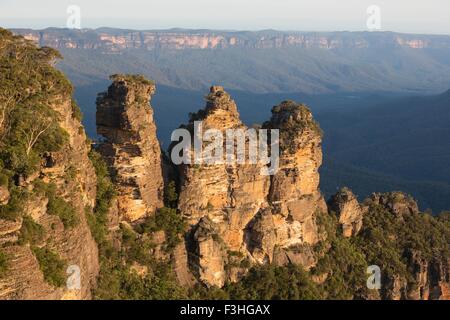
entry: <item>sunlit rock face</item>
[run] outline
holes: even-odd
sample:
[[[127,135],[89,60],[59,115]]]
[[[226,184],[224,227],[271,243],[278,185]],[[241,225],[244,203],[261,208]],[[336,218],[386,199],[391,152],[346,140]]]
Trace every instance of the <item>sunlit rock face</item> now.
[[[97,102],[97,132],[105,138],[99,149],[109,164],[113,178],[118,191],[117,203],[121,219],[131,222],[136,221],[154,213],[156,209],[163,206],[163,183],[160,146],[156,134],[156,128],[153,117],[153,111],[149,103],[151,96],[155,91],[155,87],[152,82],[137,76],[116,75],[112,77],[113,82],[107,92],[99,94]]]
[[[356,197],[351,190],[347,188],[344,188],[341,190],[331,198],[328,204],[330,209],[331,210],[338,215],[344,237],[350,237],[357,234],[360,230],[362,226],[363,220],[363,216],[364,210],[360,205]]]
[[[195,235],[191,239],[192,244],[201,258],[192,264],[194,271],[205,284],[219,286],[227,279],[235,281],[242,272],[236,260],[249,262],[250,265],[274,262],[281,264],[292,262],[302,264],[308,269],[317,262],[310,249],[319,239],[315,218],[317,210],[326,210],[325,202],[318,188],[319,180],[318,169],[322,162],[321,141],[321,132],[306,106],[286,102],[274,108],[272,119],[264,125],[264,130],[277,129],[280,133],[280,148],[279,167],[272,176],[262,174],[263,168],[269,166],[260,162],[255,164],[245,163],[183,164],[178,166],[180,185],[179,211],[185,216]],[[208,95],[205,108],[192,115],[189,123],[182,127],[194,134],[195,122],[201,121],[203,132],[209,129],[216,129],[226,137],[227,129],[244,130],[248,129],[240,120],[236,104],[221,86],[212,86]],[[206,221],[215,228],[198,227]],[[202,230],[201,241],[198,235],[198,230]],[[208,143],[203,142],[203,148],[207,147]],[[213,253],[218,256],[207,257]],[[225,140],[222,147],[226,149]]]

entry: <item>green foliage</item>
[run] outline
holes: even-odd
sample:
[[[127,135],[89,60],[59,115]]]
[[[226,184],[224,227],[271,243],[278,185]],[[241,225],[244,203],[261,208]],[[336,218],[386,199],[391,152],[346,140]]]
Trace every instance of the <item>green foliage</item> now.
[[[83,119],[83,114],[80,108],[73,98],[71,102],[72,114],[73,118],[81,122]]]
[[[174,181],[170,181],[166,187],[165,189],[164,196],[164,201],[167,207],[172,208],[176,208],[177,206],[178,198],[178,194],[176,188],[176,184]]]
[[[411,280],[411,274],[408,270],[407,265],[407,251],[414,251],[419,252],[421,256],[429,261],[437,257],[441,257],[445,261],[449,256],[449,241],[450,231],[449,226],[439,219],[423,213],[413,213],[404,215],[400,218],[382,207],[375,205],[370,205],[369,213],[364,216],[364,224],[363,228],[358,236],[354,241],[357,246],[361,249],[369,263],[379,265],[389,277],[395,274],[403,276],[409,281]]]
[[[3,30],[0,34],[0,85],[1,89],[0,94],[0,161],[6,169],[11,170],[14,176],[28,176],[37,170],[41,156],[44,152],[59,151],[67,141],[68,135],[58,124],[58,114],[50,107],[59,100],[62,94],[72,94],[72,87],[62,73],[53,67],[55,60],[61,58],[56,50],[44,47],[39,49],[29,41]]]
[[[323,296],[323,292],[310,278],[307,272],[301,269],[301,267],[290,264],[284,267],[270,265],[260,266],[251,269],[247,275],[240,281],[234,284],[228,284],[223,290],[228,293],[230,299],[251,300],[256,300],[260,299],[269,300],[306,300],[321,299]]]
[[[54,193],[48,192],[48,198],[47,211],[50,215],[54,215],[58,216],[61,220],[65,228],[73,228],[79,224],[79,218],[75,208],[69,203],[62,198],[58,196]]]
[[[44,248],[33,247],[32,249],[39,263],[40,268],[44,275],[44,279],[50,284],[56,287],[61,287],[65,284],[66,276],[65,272],[66,268],[66,262],[61,259],[58,255],[49,249],[44,247]]]
[[[169,210],[167,216],[159,216],[163,213],[157,213],[155,217],[150,218],[144,226],[137,227],[141,233],[136,232],[125,224],[121,225],[120,234],[122,242],[121,249],[114,247],[107,237],[107,214],[115,195],[115,191],[106,164],[98,152],[91,150],[89,156],[97,175],[97,195],[95,209],[86,208],[87,219],[92,233],[99,246],[101,268],[97,287],[93,294],[95,299],[179,299],[186,298],[184,289],[179,287],[170,263],[156,262],[150,254],[153,245],[149,239],[147,232],[165,229],[170,243],[176,243],[179,226],[179,215],[175,216],[176,210],[172,209],[163,209],[162,212]],[[134,263],[147,267],[148,273],[144,275],[138,275],[129,267]]]
[[[364,256],[359,249],[348,240],[341,237],[336,237],[331,243],[329,250],[319,261],[316,267],[314,268],[313,273],[319,276],[326,274],[328,279],[323,283],[323,288],[326,298],[331,299],[352,299],[355,297],[363,297],[367,295],[366,281],[367,277],[365,273],[368,266]]]
[[[35,222],[32,218],[26,215],[23,218],[22,226],[20,230],[19,243],[19,244],[23,245],[25,244],[29,244],[33,245],[39,243],[44,238],[45,232],[44,228],[39,224]]]
[[[146,78],[142,75],[130,74],[115,74],[110,76],[110,80],[115,81],[122,81],[133,82],[145,85],[153,85],[156,83],[155,82]]]
[[[5,275],[8,270],[8,262],[7,255],[2,251],[0,251],[0,279],[5,276]]]
[[[147,219],[143,224],[139,225],[136,229],[140,234],[146,233],[150,233],[162,230],[165,232],[166,237],[166,241],[165,246],[168,251],[172,250],[180,241],[181,234],[185,231],[186,225],[180,213],[176,209],[164,207],[157,210],[155,214]]]
[[[170,262],[157,262],[150,254],[150,250],[153,246],[149,239],[147,234],[139,234],[129,227],[125,225],[121,225],[122,247],[120,250],[112,248],[105,243],[102,244],[101,269],[97,288],[94,293],[95,299],[131,299],[135,300],[150,299],[187,299],[186,290],[179,286],[175,276]],[[147,269],[147,273],[138,275],[130,266],[136,263]]]
[[[9,179],[8,175],[5,174],[0,171],[0,186],[3,187],[8,187],[9,181]]]
[[[98,282],[98,286],[94,294],[94,298],[98,299],[115,300],[155,300],[186,299],[187,295],[184,289],[178,285],[175,277],[171,268],[171,264],[154,262],[150,265],[149,272],[145,275],[138,275],[127,266],[119,263],[110,263],[101,266],[109,272],[101,272]]]
[[[94,167],[97,178],[97,187],[96,202],[93,211],[89,208],[85,210],[88,222],[93,236],[102,251],[103,245],[109,247],[106,240],[107,232],[107,214],[112,201],[115,196],[115,190],[110,178],[107,166],[102,157],[98,152],[93,149],[89,153],[89,157]]]
[[[10,197],[9,201],[7,205],[0,206],[0,219],[13,220],[21,216],[24,208],[24,203],[28,196],[28,192],[25,190],[16,186],[10,186],[9,190],[10,192]]]

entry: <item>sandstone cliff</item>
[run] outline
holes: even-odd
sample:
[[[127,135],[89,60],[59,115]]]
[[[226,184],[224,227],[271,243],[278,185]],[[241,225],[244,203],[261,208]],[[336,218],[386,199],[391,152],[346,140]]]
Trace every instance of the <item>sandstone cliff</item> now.
[[[337,214],[339,218],[339,222],[342,227],[343,237],[350,237],[357,234],[360,230],[362,226],[363,220],[363,216],[364,210],[360,205],[356,197],[351,190],[347,188],[343,188],[336,194],[331,198],[328,204],[329,208]]]
[[[303,106],[292,103],[285,103],[274,108],[272,120],[266,124],[267,129],[279,129],[281,133],[280,144],[283,150],[280,159],[280,170],[273,177],[261,174],[265,163],[247,163],[185,164],[179,165],[180,189],[179,209],[191,226],[193,247],[195,252],[192,265],[200,280],[208,285],[222,286],[226,280],[237,281],[246,270],[241,265],[274,263],[283,264],[292,262],[301,264],[308,268],[314,265],[314,256],[310,249],[319,240],[314,215],[317,210],[326,210],[325,203],[318,189],[319,178],[318,173],[322,155],[320,146],[321,136],[310,112]],[[211,87],[205,109],[191,116],[191,122],[185,127],[193,133],[194,121],[202,121],[203,130],[216,129],[225,137],[228,129],[241,130],[249,129],[240,121],[236,105],[229,95],[220,87]],[[249,150],[248,135],[245,141],[246,155]],[[233,140],[233,146],[237,146],[238,140]],[[227,149],[223,140],[223,150]],[[204,142],[204,149],[209,144]]]
[[[381,289],[377,292],[378,298],[393,300],[407,299],[418,300],[439,299],[448,300],[449,296],[450,261],[448,253],[448,240],[444,233],[440,233],[439,229],[444,227],[441,220],[419,212],[417,203],[411,196],[401,192],[377,193],[366,199],[360,204],[354,194],[348,188],[344,188],[331,198],[328,204],[331,214],[338,214],[338,223],[342,229],[343,235],[356,245],[366,257],[367,263],[379,266],[381,273]],[[327,254],[332,254],[331,250]]]
[[[344,33],[283,32],[271,31],[247,32],[205,31],[186,30],[130,31],[107,29],[85,30],[81,31],[73,30],[66,32],[57,29],[35,30],[20,29],[16,32],[42,46],[48,46],[60,49],[99,49],[109,52],[117,52],[123,50],[136,48],[149,50],[166,49],[182,50],[187,49],[211,49],[236,48],[284,48],[295,47],[328,49],[351,48],[374,48],[387,45],[394,47],[402,47],[415,49],[432,48],[449,48],[448,38],[444,36],[431,38],[420,35],[396,34],[379,34],[368,37],[361,33],[355,33],[355,37],[349,37]]]
[[[0,299],[89,299],[99,270],[97,246],[91,235],[85,216],[85,208],[94,206],[96,190],[96,176],[88,157],[89,145],[86,140],[85,130],[79,130],[81,122],[73,117],[71,105],[72,101],[65,93],[55,97],[51,106],[59,115],[58,125],[68,133],[69,141],[61,151],[46,154],[39,171],[34,177],[23,183],[22,187],[31,190],[36,188],[33,184],[37,179],[57,185],[56,190],[57,195],[69,203],[74,209],[78,223],[72,227],[65,227],[60,217],[54,215],[48,212],[48,199],[46,195],[40,194],[32,195],[24,204],[25,209],[24,215],[42,228],[45,235],[38,245],[49,249],[58,254],[65,263],[66,267],[75,266],[75,270],[79,268],[81,284],[80,289],[69,289],[64,285],[58,288],[45,281],[40,264],[29,245],[23,245],[20,240],[24,237],[24,232],[30,232],[23,223],[24,218],[18,218],[14,221],[0,220],[0,244],[4,246],[3,251],[8,258],[8,270],[4,278],[0,278]],[[67,171],[73,172],[73,176],[68,178]]]
[[[87,299],[91,297],[91,290],[95,285],[99,268],[97,246],[91,235],[85,214],[87,210],[95,206],[97,176],[88,157],[90,146],[80,121],[79,109],[71,98],[72,87],[61,73],[52,66],[60,54],[49,48],[38,49],[28,42],[4,30],[0,29],[0,121],[0,252],[3,262],[0,278],[0,299]]]
[[[156,128],[153,117],[153,111],[149,103],[151,96],[155,91],[155,87],[153,83],[141,77],[135,76],[116,75],[111,77],[113,81],[107,92],[99,94],[97,102],[97,132],[106,139],[100,143],[99,150],[107,161],[118,192],[117,202],[121,219],[132,222],[153,214],[156,209],[163,206],[163,183],[160,146],[156,134]]]

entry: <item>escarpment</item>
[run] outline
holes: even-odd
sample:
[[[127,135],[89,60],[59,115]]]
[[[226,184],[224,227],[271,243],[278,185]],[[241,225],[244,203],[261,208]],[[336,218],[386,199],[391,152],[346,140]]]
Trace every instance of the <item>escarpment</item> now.
[[[156,136],[156,128],[153,117],[153,111],[149,103],[151,96],[155,91],[155,85],[150,81],[138,76],[117,75],[110,77],[113,81],[107,92],[99,94],[97,101],[97,131],[105,139],[100,142],[99,150],[107,161],[118,193],[117,202],[120,218],[131,223],[154,213],[156,209],[163,206],[163,182],[160,146]]]
[[[47,48],[38,49],[19,38],[15,38],[6,31],[0,30],[0,63],[2,70],[0,77],[0,113],[3,117],[0,122],[0,252],[4,262],[3,271],[0,275],[0,299],[88,299],[95,284],[99,269],[97,245],[91,235],[85,214],[86,210],[94,207],[96,194],[96,178],[94,169],[88,157],[90,147],[80,121],[78,109],[71,97],[72,88],[63,75],[52,66],[52,62],[59,54]]]

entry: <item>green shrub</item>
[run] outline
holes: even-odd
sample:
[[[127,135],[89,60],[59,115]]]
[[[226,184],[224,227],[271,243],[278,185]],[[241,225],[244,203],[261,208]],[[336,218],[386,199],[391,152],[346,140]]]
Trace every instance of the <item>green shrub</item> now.
[[[54,215],[58,216],[61,220],[65,228],[71,228],[76,226],[79,222],[79,218],[75,209],[72,205],[66,202],[63,198],[53,195],[48,198],[49,199],[47,207],[47,211],[50,215]]]
[[[26,215],[23,218],[22,226],[20,230],[19,243],[19,244],[23,245],[28,243],[33,245],[36,244],[42,240],[45,234],[45,230],[44,229],[41,225],[37,223],[30,217]]]
[[[2,251],[0,251],[0,279],[5,276],[5,275],[8,270],[8,262],[7,255]]]
[[[61,55],[56,50],[46,47],[38,48],[32,43],[20,37],[16,37],[7,31],[1,31],[0,36],[1,45],[0,52],[0,104],[4,109],[3,128],[9,128],[0,132],[0,161],[6,169],[12,171],[12,176],[29,176],[37,170],[43,153],[57,151],[67,142],[68,134],[58,125],[59,115],[51,106],[60,99],[62,93],[72,94],[73,89],[69,82],[62,73],[54,67],[55,60],[60,59]]]
[[[72,99],[71,103],[72,113],[73,118],[74,118],[81,122],[83,119],[83,114],[77,103]]]
[[[41,248],[33,247],[33,252],[37,259],[39,263],[40,268],[44,275],[44,279],[50,284],[56,287],[61,287],[65,284],[66,280],[66,272],[65,274],[66,266],[66,262],[61,259],[57,254],[50,250],[46,248]]]
[[[186,224],[181,214],[175,209],[171,208],[164,207],[157,210],[156,214],[146,219],[144,223],[136,227],[136,230],[140,233],[150,233],[162,230],[165,232],[166,238],[166,250],[170,251],[181,241],[180,238],[184,232],[186,227]]]
[[[107,231],[105,224],[101,223],[97,218],[90,208],[86,208],[85,210],[85,214],[87,218],[87,222],[89,226],[92,235],[97,244],[100,244],[105,242],[106,241]]]
[[[9,177],[7,175],[0,172],[0,186],[3,187],[8,187],[9,181]]]
[[[167,207],[172,208],[176,208],[177,206],[178,196],[176,188],[176,184],[174,181],[170,181],[166,187],[165,189],[164,196],[165,203]]]
[[[23,189],[16,186],[10,186],[9,190],[10,192],[10,197],[9,201],[7,205],[0,206],[0,219],[10,220],[12,221],[16,219],[22,215],[24,204],[28,197],[27,191]]]
[[[257,300],[261,299],[270,300],[276,299],[277,300],[313,300],[323,298],[323,293],[319,286],[314,283],[310,278],[308,273],[298,266],[291,264],[283,267],[270,265],[260,266],[251,269],[247,275],[237,283],[227,285],[222,289],[228,294],[231,299],[248,300]]]

